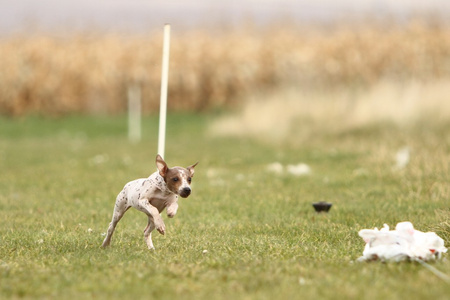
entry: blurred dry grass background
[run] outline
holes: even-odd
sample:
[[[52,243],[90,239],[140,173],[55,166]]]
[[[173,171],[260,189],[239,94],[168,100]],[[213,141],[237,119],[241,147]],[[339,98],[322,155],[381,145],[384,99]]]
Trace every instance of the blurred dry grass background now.
[[[334,94],[336,90],[345,91],[344,99],[349,99],[365,90],[369,91],[366,98],[377,94],[386,101],[395,101],[395,95],[404,91],[398,91],[397,84],[421,91],[417,95],[427,95],[438,87],[440,96],[431,101],[435,103],[450,102],[441,98],[449,92],[447,87],[450,80],[450,25],[425,21],[412,21],[406,24],[359,23],[316,28],[309,26],[303,27],[280,24],[262,30],[249,27],[212,32],[198,30],[183,32],[172,31],[169,89],[169,107],[173,110],[205,111],[213,108],[230,107],[249,99],[258,102],[260,98],[287,96],[287,105],[291,105],[298,97],[289,92],[293,88],[302,93],[304,100],[300,101],[300,107],[304,107],[304,103],[333,94],[339,98],[342,93]],[[64,35],[14,35],[0,39],[0,114],[16,116],[27,114],[62,115],[73,113],[105,114],[125,112],[126,106],[126,91],[129,84],[137,82],[142,86],[143,108],[146,113],[157,111],[159,102],[162,42],[162,34],[134,35],[130,36],[94,33],[75,33]],[[353,101],[341,102],[343,106],[354,105]],[[392,90],[388,97],[382,96],[385,90]],[[275,96],[273,91],[288,91]],[[324,91],[329,91],[327,95],[322,97]],[[431,88],[425,91],[423,87]]]

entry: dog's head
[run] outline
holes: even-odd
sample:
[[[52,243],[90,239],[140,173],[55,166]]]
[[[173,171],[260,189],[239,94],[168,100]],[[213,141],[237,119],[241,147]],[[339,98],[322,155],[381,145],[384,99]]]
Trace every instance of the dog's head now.
[[[169,168],[166,163],[160,155],[157,155],[156,160],[156,165],[159,171],[159,173],[164,179],[169,190],[174,193],[184,198],[186,198],[190,195],[191,191],[191,187],[190,186],[192,178],[194,175],[194,169],[198,162],[186,168],[178,167]]]

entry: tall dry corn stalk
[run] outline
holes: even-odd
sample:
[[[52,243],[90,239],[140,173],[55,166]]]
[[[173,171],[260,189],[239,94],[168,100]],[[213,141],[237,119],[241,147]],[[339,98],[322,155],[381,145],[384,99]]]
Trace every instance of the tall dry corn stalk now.
[[[175,32],[172,39],[169,87],[169,108],[177,110],[202,110],[234,104],[246,95],[282,86],[296,86],[308,89],[316,88],[323,89],[332,86],[367,87],[383,80],[408,80],[412,79],[428,81],[450,77],[450,27],[446,25],[435,25],[425,22],[412,22],[408,25],[396,26],[371,23],[351,26],[337,26],[326,29],[301,28],[293,26],[275,26],[262,32],[249,29],[227,31],[215,35],[203,31]],[[143,108],[146,112],[158,111],[162,44],[162,35],[135,36],[88,34],[73,34],[61,37],[47,35],[33,36],[20,35],[7,37],[0,40],[0,115],[21,115],[29,113],[60,115],[71,113],[122,113],[126,108],[126,88],[132,81],[141,84],[144,99]]]

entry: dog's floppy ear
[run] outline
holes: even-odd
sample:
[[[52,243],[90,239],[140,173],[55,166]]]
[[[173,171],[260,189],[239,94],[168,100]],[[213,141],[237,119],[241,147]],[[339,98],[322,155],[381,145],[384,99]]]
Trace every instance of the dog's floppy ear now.
[[[198,162],[186,168],[190,173],[190,176],[193,177],[194,175],[195,169],[194,171],[195,166],[199,163]]]
[[[167,164],[166,163],[160,155],[158,154],[156,157],[156,164],[158,171],[159,169],[159,173],[163,178],[167,174],[168,168]]]

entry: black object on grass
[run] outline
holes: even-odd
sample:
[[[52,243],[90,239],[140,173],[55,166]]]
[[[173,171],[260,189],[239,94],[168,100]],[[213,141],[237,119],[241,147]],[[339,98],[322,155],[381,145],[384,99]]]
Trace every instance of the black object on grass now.
[[[322,202],[316,202],[312,204],[314,208],[317,213],[325,212],[327,213],[330,209],[332,205],[332,203],[327,203],[329,202],[320,201]]]

